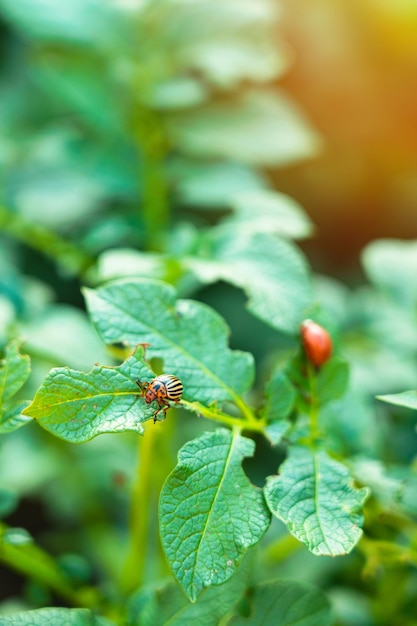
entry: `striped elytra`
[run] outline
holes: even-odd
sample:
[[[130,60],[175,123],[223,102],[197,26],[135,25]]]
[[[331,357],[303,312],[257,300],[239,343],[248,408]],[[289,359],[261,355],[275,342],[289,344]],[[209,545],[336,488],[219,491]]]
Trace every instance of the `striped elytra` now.
[[[151,382],[143,382],[138,379],[136,382],[140,388],[146,403],[150,404],[155,400],[158,404],[158,408],[154,414],[154,422],[157,421],[156,416],[162,409],[164,412],[164,419],[167,411],[170,407],[168,400],[177,403],[178,403],[183,393],[183,385],[179,378],[173,375],[167,374],[163,374],[153,379]]]
[[[168,400],[177,401],[181,398],[183,391],[183,385],[179,378],[172,375],[167,374],[163,374],[155,378],[151,383],[151,387],[156,385],[161,384],[161,389],[165,388],[165,396]]]

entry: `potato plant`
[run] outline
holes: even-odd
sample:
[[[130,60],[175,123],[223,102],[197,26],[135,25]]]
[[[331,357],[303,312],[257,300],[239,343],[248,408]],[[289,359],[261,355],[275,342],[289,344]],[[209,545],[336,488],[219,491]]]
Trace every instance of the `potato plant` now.
[[[354,288],[313,271],[301,245],[314,234],[314,223],[296,201],[273,188],[267,171],[315,155],[322,142],[293,101],[277,85],[290,60],[278,33],[280,2],[150,0],[142,3],[78,0],[67,5],[50,0],[0,0],[4,36],[3,69],[11,84],[0,99],[2,187],[0,213],[0,438],[0,572],[4,587],[0,605],[0,626],[145,626],[197,624],[204,626],[357,626],[415,626],[417,613],[417,490],[415,426],[416,290],[417,243],[382,239],[369,244],[362,253],[363,284]],[[164,373],[177,377],[184,388],[179,398],[162,387],[168,406],[144,395]]]

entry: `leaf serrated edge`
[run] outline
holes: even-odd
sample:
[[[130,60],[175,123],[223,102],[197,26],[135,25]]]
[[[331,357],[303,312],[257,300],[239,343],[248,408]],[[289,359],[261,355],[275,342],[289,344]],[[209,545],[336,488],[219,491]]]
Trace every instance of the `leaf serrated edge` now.
[[[232,400],[239,409],[244,417],[250,422],[256,421],[251,409],[239,394],[238,394],[218,376],[212,370],[208,369],[202,361],[195,358],[190,352],[186,350],[179,344],[171,340],[159,330],[149,324],[148,323],[147,328],[152,329],[153,333],[161,338],[163,342],[171,344],[176,351],[180,352],[189,359],[196,363],[199,369],[203,371],[208,378],[214,380],[216,385],[225,389]],[[176,290],[169,284],[153,279],[122,279],[113,281],[104,287],[98,289],[94,289],[83,287],[82,291],[86,300],[89,311],[91,317],[93,317],[89,304],[90,293],[95,298],[99,297],[113,307],[118,309],[129,318],[133,319],[136,324],[137,319],[133,317],[130,309],[125,309],[118,304],[114,305],[114,300],[102,298],[103,290],[108,287],[115,286],[122,284],[146,284],[159,285],[165,289],[169,288],[172,293],[174,303],[171,307],[175,313],[178,300]],[[209,307],[208,308],[215,314],[224,326],[226,334],[228,330],[226,322],[221,316]],[[201,303],[197,303],[202,306],[206,306]],[[229,346],[226,347],[230,350]]]
[[[294,524],[286,519],[281,513],[270,505],[268,494],[272,488],[271,485],[279,480],[280,475],[276,474],[267,477],[264,489],[265,499],[268,507],[272,514],[283,522],[294,537],[308,548],[310,552],[318,556],[342,556],[350,553],[357,544],[363,533],[363,529],[359,527],[355,524],[359,530],[359,534],[348,550],[340,552],[329,551],[325,552],[318,550],[315,546],[311,546],[309,541],[307,542],[297,533],[293,532]],[[349,514],[360,513],[367,499],[371,495],[371,490],[367,487],[355,487],[355,478],[350,472],[350,468],[344,464],[340,463],[349,473],[349,481],[348,486],[350,490],[354,490],[357,496],[361,496],[356,506],[349,510]],[[314,476],[320,475],[316,467],[316,463],[320,452],[324,453],[329,460],[334,461],[323,449],[314,453],[314,465],[316,469]],[[319,481],[315,480],[315,490]],[[325,537],[325,535],[322,531],[322,536]],[[314,501],[317,501],[317,497],[315,497]]]

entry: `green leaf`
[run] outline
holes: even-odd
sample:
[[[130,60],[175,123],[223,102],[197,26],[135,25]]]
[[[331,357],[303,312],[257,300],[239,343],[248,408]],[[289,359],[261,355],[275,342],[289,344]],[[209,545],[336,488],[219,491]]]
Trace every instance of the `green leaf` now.
[[[326,434],[326,441],[327,447],[342,457],[349,457],[359,454],[374,454],[378,456],[384,436],[373,405],[368,395],[364,396],[352,388],[340,398],[333,401],[320,408],[320,414],[319,418],[322,431]]]
[[[296,394],[293,386],[286,375],[281,370],[276,370],[272,375],[266,386],[266,403],[262,413],[268,422],[273,422],[279,420],[284,420],[291,412],[294,406]]]
[[[176,270],[178,275],[188,272],[203,284],[223,280],[243,289],[249,297],[248,308],[255,315],[273,327],[285,332],[296,333],[312,302],[312,287],[308,265],[303,255],[293,243],[267,232],[262,232],[265,225],[261,218],[260,223],[253,221],[234,222],[233,218],[229,218],[195,242],[199,248],[193,256],[186,252],[178,256]],[[105,279],[123,275],[152,275],[159,278],[169,274],[169,257],[160,254],[144,255],[135,251],[119,250],[104,253],[99,262],[99,275]]]
[[[291,243],[276,236],[265,233],[243,233],[242,237],[231,225],[222,225],[213,231],[213,248],[211,252],[212,259],[186,258],[184,262],[202,282],[213,282],[219,280],[224,280],[243,289],[249,298],[248,309],[255,315],[278,330],[288,333],[296,333],[302,320],[305,318],[307,309],[311,306],[312,290],[307,263],[297,248]]]
[[[209,588],[202,592],[197,601],[193,604],[188,603],[184,608],[171,617],[170,626],[195,626],[196,623],[204,624],[204,626],[217,626],[229,611],[231,611],[241,598],[247,586],[247,581],[253,569],[253,560],[248,553],[244,558],[235,575],[225,583],[219,586]]]
[[[3,412],[0,416],[0,434],[6,434],[14,431],[31,421],[31,418],[22,414],[23,410],[29,405],[29,401],[22,401],[20,402],[12,403],[8,406],[7,410]]]
[[[17,3],[12,0],[0,0],[0,9],[8,20],[26,34],[34,38],[47,41],[61,41],[81,43],[92,43],[100,38],[104,39],[109,30],[111,22],[109,8],[96,0],[74,0],[68,5],[63,5],[52,0],[21,0]],[[114,28],[114,12],[112,16]]]
[[[184,384],[184,399],[205,404],[216,401],[230,400],[242,408],[240,395],[249,388],[253,378],[253,359],[250,354],[231,350],[227,347],[228,329],[222,318],[208,306],[191,300],[177,300],[174,288],[161,282],[143,279],[117,281],[96,290],[85,289],[87,305],[92,319],[100,335],[107,344],[122,342],[126,344],[148,343],[147,358],[159,357],[163,360],[165,372],[178,376]]]
[[[196,106],[202,103],[208,98],[209,94],[207,87],[200,81],[194,78],[183,76],[177,76],[158,81],[149,86],[149,91],[139,95],[142,103],[149,107],[162,111],[167,110],[174,110],[183,108]]]
[[[128,605],[128,622],[129,626],[164,626],[169,623],[170,618],[178,613],[181,613],[184,608],[191,604],[184,594],[181,589],[173,580],[161,585],[143,586],[129,598]]]
[[[412,409],[417,410],[417,390],[409,390],[399,393],[395,394],[377,395],[377,399],[387,403]]]
[[[5,349],[5,357],[0,364],[0,434],[8,433],[13,431],[27,423],[31,419],[22,415],[22,412],[29,402],[23,401],[10,400],[19,391],[30,375],[30,358],[26,355],[21,355],[19,351],[20,343],[18,340],[12,340]]]
[[[368,489],[356,489],[353,485],[353,479],[346,467],[332,459],[324,451],[314,451],[300,447],[290,448],[289,457],[280,468],[280,475],[269,477],[265,489],[265,496],[272,513],[284,522],[295,537],[306,545],[311,552],[317,555],[329,555],[334,556],[349,553],[362,535],[361,527],[363,520],[360,510],[368,494]]]
[[[287,421],[275,421],[265,427],[264,434],[265,436],[270,442],[273,446],[277,446],[281,442],[284,437],[289,431],[291,427],[291,423]]]
[[[321,406],[333,400],[341,397],[346,390],[349,380],[349,365],[345,360],[339,357],[335,356],[325,363],[320,369],[317,376],[317,390],[319,405]]]
[[[313,225],[301,206],[289,196],[270,189],[251,189],[236,194],[229,200],[234,212],[229,221],[240,231],[274,233],[286,238],[299,239],[310,236],[313,232]]]
[[[162,63],[168,68],[177,66],[177,71],[188,72],[203,78],[205,84],[228,90],[238,87],[242,81],[259,82],[271,80],[281,74],[288,66],[288,47],[281,45],[276,33],[276,26],[279,13],[273,3],[266,0],[258,0],[255,5],[244,0],[233,0],[226,4],[218,0],[199,0],[199,2],[161,2],[152,7],[151,49],[155,58],[155,52],[166,51]],[[149,32],[144,23],[143,37]]]
[[[69,157],[64,153],[59,158],[54,154],[56,162],[42,165],[34,158],[30,165],[26,167],[24,175],[24,185],[20,186],[11,197],[11,204],[15,205],[19,213],[24,219],[56,232],[73,229],[84,222],[86,214],[92,214],[97,211],[101,202],[105,201],[105,188],[91,170],[83,171],[88,166],[83,163],[78,163],[78,169],[71,162]],[[61,193],[60,211],[56,211],[56,195]],[[42,205],[42,211],[38,210]]]
[[[237,98],[222,102],[211,103],[194,111],[187,111],[181,114],[173,114],[167,118],[167,131],[172,141],[186,154],[208,158],[222,158],[262,166],[286,165],[315,154],[319,146],[318,138],[290,98],[279,91],[258,90],[252,89]]]
[[[129,606],[130,626],[186,626],[195,626],[195,624],[204,624],[204,626],[218,626],[221,620],[239,601],[247,586],[247,582],[253,569],[253,560],[250,551],[241,564],[237,573],[229,580],[220,586],[211,587],[202,592],[195,603],[190,603],[178,585],[172,582],[161,586],[150,588],[143,588],[131,599]]]
[[[167,256],[160,253],[141,252],[135,249],[126,248],[106,249],[99,257],[97,263],[97,274],[102,282],[130,276],[138,277],[139,276],[163,280],[167,272],[166,268],[167,262]]]
[[[114,623],[104,618],[99,617],[95,615],[88,609],[47,608],[42,608],[13,614],[0,616],[0,625],[3,626],[95,626],[114,626]]]
[[[313,404],[323,410],[330,403],[342,397],[346,391],[349,380],[349,367],[347,361],[336,355],[331,358],[322,366],[318,369],[312,365],[307,363],[305,355],[302,351],[298,351],[288,364],[287,373],[292,383],[298,392],[296,398],[297,410],[302,413],[309,413],[310,409]]]
[[[250,617],[235,617],[226,623],[231,626],[331,626],[332,618],[328,601],[321,591],[309,584],[286,580],[273,580],[255,585],[250,603]]]
[[[267,181],[253,168],[237,163],[228,162],[214,163],[209,162],[203,163],[183,159],[173,166],[171,174],[175,191],[178,195],[181,203],[199,208],[210,209],[217,207],[224,208],[232,198],[238,194],[249,192],[267,187]]]
[[[225,273],[232,284],[242,287],[249,297],[248,308],[253,314],[280,331],[293,333],[298,331],[300,321],[304,318],[306,309],[310,306],[312,294],[310,279],[307,263],[302,255],[294,245],[280,238],[261,233],[251,236],[246,242],[241,241],[220,250],[220,260],[228,265]]]
[[[162,490],[160,500],[160,525],[162,542],[165,553],[175,576],[190,599],[194,601],[203,589],[212,585],[221,585],[232,576],[248,548],[258,542],[269,526],[270,516],[260,491],[251,485],[240,464],[244,458],[253,454],[254,448],[253,441],[223,429],[214,432],[207,433],[185,445],[179,452],[178,464],[168,478]]]
[[[71,442],[84,442],[102,433],[132,431],[143,434],[143,421],[150,420],[156,408],[145,403],[135,382],[138,378],[149,382],[155,375],[143,361],[143,348],[139,346],[133,354],[118,367],[95,366],[90,372],[85,373],[65,367],[52,369],[38,390],[32,403],[24,410],[24,414],[35,418],[41,426],[56,436]]]
[[[411,468],[400,466],[392,468],[386,466],[381,462],[375,459],[363,458],[355,458],[351,464],[353,471],[362,484],[366,484],[371,490],[372,496],[378,500],[388,511],[395,510],[399,510],[409,514],[417,515],[417,470],[412,467]]]
[[[190,67],[194,67],[196,71],[206,75],[209,81],[225,89],[237,88],[240,81],[247,80],[254,82],[268,82],[281,74],[288,66],[288,59],[283,45],[279,51],[278,41],[274,42],[275,46],[271,45],[272,41],[264,31],[262,38],[252,28],[245,33],[247,39],[243,37],[221,41],[217,38],[211,42],[200,42],[191,47],[182,56],[184,61],[188,58]]]
[[[415,278],[417,271],[417,241],[404,241],[392,239],[383,239],[374,241],[367,245],[362,254],[362,262],[366,272],[373,284],[390,295],[398,303],[414,309],[417,299],[417,286]]]
[[[0,363],[0,406],[10,400],[21,388],[29,376],[30,372],[30,358],[26,355],[21,355],[19,351],[20,343],[17,339],[8,344],[6,348],[5,357]]]
[[[285,374],[281,370],[276,370],[272,375],[266,386],[266,403],[263,409],[262,414],[268,423],[265,429],[265,435],[273,445],[278,445],[291,427],[291,423],[285,419],[291,412],[294,406],[296,394],[294,388]]]

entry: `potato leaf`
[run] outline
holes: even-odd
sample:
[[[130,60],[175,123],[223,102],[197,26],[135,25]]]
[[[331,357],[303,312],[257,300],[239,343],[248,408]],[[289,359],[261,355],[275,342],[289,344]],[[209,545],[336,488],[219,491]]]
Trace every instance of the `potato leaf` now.
[[[142,434],[144,430],[142,424],[151,418],[155,410],[154,406],[145,403],[135,382],[137,378],[148,381],[154,377],[154,373],[143,361],[143,348],[139,346],[129,358],[118,367],[96,366],[88,373],[81,372],[65,367],[52,369],[38,390],[32,403],[22,412],[36,419],[40,425],[56,436],[75,443],[84,442],[102,433],[132,431]]]
[[[176,300],[175,290],[170,286],[158,281],[143,279],[117,281],[96,290],[85,289],[85,294],[91,317],[100,335],[107,344],[122,342],[133,346],[139,343],[148,343],[147,358],[157,357],[163,360],[165,373],[174,374],[182,380],[184,387],[184,399],[205,404],[216,401],[229,400],[241,407],[242,403],[240,395],[249,388],[253,378],[253,357],[248,353],[230,350],[227,345],[228,329],[222,318],[209,306],[190,300]]]
[[[289,457],[280,468],[279,476],[269,477],[265,488],[266,500],[273,514],[284,522],[295,537],[306,545],[311,552],[317,555],[341,555],[350,552],[362,534],[361,526],[364,520],[360,510],[368,494],[367,488],[357,489],[353,486],[353,479],[346,467],[328,456],[324,451],[315,451],[300,447],[295,447],[290,450]]]
[[[269,526],[270,516],[261,492],[250,483],[241,466],[242,460],[254,453],[254,442],[235,432],[219,429],[187,443],[179,452],[178,464],[166,481],[160,496],[160,525],[162,542],[165,553],[175,576],[190,599],[194,601],[204,588],[224,583],[233,575],[248,548],[258,542]]]
[[[332,622],[329,604],[324,595],[320,590],[308,584],[289,580],[274,580],[255,585],[251,599],[251,611],[248,617],[233,618],[227,622],[228,626],[257,626],[261,624],[265,626],[329,626]]]
[[[417,410],[417,390],[409,390],[395,394],[377,395],[377,399],[387,403],[412,409]]]
[[[293,243],[273,234],[262,232],[256,232],[256,225],[249,231],[238,233],[232,222],[219,225],[211,234],[211,258],[188,258],[184,261],[202,282],[226,281],[243,289],[249,298],[248,309],[255,315],[278,330],[289,333],[296,333],[312,302],[312,289],[307,262],[302,254]]]
[[[251,189],[238,192],[231,197],[229,202],[234,212],[231,217],[226,218],[225,222],[229,221],[239,232],[258,232],[273,233],[289,239],[301,239],[310,236],[313,232],[314,228],[312,223],[300,205],[292,198],[286,195],[270,189]]]
[[[184,594],[181,589],[172,579],[168,583],[143,587],[129,601],[129,626],[194,626],[201,623],[205,626],[217,626],[239,601],[244,593],[253,570],[253,564],[252,551],[249,552],[241,564],[237,573],[229,580],[219,587],[211,587],[202,593],[195,603],[191,603]]]
[[[223,102],[209,103],[192,111],[185,111],[174,114],[166,120],[168,135],[184,154],[210,159],[223,158],[259,166],[283,166],[311,156],[317,153],[320,143],[317,135],[291,99],[280,90],[248,90],[238,98]]]
[[[114,626],[114,623],[105,618],[101,618],[88,609],[49,608],[44,608],[40,609],[32,610],[2,616],[0,622],[2,626],[57,626],[58,624],[68,626]]]
[[[21,355],[19,351],[20,342],[14,339],[6,348],[5,357],[0,364],[0,406],[10,400],[20,389],[26,381],[30,373],[30,358],[26,355]]]
[[[0,364],[0,434],[11,432],[22,426],[30,420],[30,418],[23,416],[22,411],[28,403],[25,401],[12,399],[21,388],[28,378],[31,370],[29,356],[20,354],[20,341],[14,340],[7,345],[5,352],[5,357]]]
[[[362,253],[362,264],[370,280],[378,289],[387,294],[402,306],[413,311],[417,300],[417,288],[415,279],[417,268],[417,241],[404,241],[393,239],[379,239],[368,244]]]

